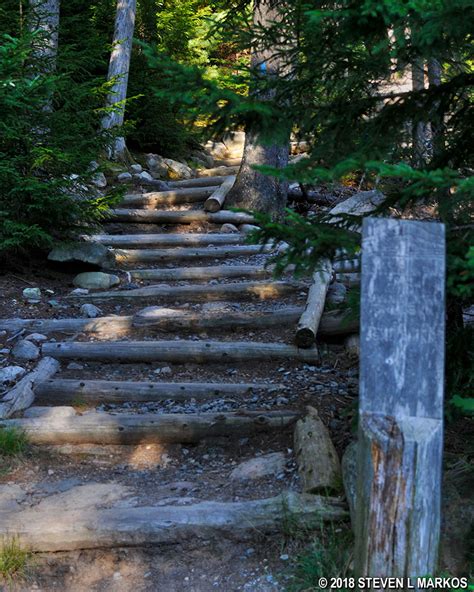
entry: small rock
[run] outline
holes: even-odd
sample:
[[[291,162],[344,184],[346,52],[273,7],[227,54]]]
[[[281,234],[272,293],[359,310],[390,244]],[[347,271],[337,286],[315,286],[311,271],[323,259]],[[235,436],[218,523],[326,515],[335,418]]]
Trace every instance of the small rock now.
[[[98,317],[102,313],[101,309],[94,305],[89,303],[87,303],[82,305],[80,309],[81,315],[82,317],[87,318],[94,318]]]
[[[221,226],[220,231],[223,233],[239,233],[239,229],[234,225],[229,223],[226,223]]]
[[[26,374],[26,370],[19,366],[8,366],[0,370],[0,384],[9,384],[14,383],[24,376]]]
[[[47,472],[49,476],[50,476],[54,475],[55,471],[51,469],[50,468]]]
[[[172,373],[172,369],[168,366],[164,366],[166,367],[161,368],[161,374],[170,374]]]
[[[280,560],[284,561],[288,561],[289,559],[289,555],[287,554],[284,554],[280,555]]]
[[[67,365],[67,369],[70,370],[83,370],[84,368],[85,367],[81,364],[76,362],[71,362]]]
[[[344,344],[346,350],[349,355],[354,356],[360,356],[360,339],[358,334],[354,334],[347,337]]]
[[[37,342],[43,342],[48,340],[48,336],[38,333],[33,333],[28,335],[23,339],[30,341]]]
[[[71,295],[82,296],[89,294],[89,289],[77,288],[71,291]]]
[[[126,183],[132,181],[132,175],[128,172],[123,172],[117,175],[117,181],[121,183]]]
[[[38,359],[40,355],[40,349],[30,341],[24,340],[20,340],[13,349],[12,353],[13,357],[17,359],[29,361]]]
[[[139,164],[134,164],[130,166],[130,170],[135,174],[140,174],[143,170],[142,166]]]
[[[284,470],[285,462],[285,455],[281,452],[276,452],[257,457],[241,463],[231,472],[230,479],[239,481],[257,479],[277,474]]]
[[[333,282],[329,287],[327,294],[327,301],[334,304],[339,304],[345,301],[347,292],[347,289],[345,285],[339,282]]]
[[[25,288],[22,293],[25,300],[26,300],[30,303],[39,303],[41,300],[41,292],[40,288],[35,287],[33,288]]]
[[[100,272],[85,272],[77,275],[73,281],[74,285],[83,289],[106,289],[118,285],[120,282],[120,278],[116,275]]]
[[[98,170],[99,166],[100,166],[98,162],[93,160],[89,164],[88,170],[91,172],[94,172]]]
[[[103,172],[97,172],[92,176],[91,181],[93,185],[100,189],[104,189],[107,185],[107,180]]]

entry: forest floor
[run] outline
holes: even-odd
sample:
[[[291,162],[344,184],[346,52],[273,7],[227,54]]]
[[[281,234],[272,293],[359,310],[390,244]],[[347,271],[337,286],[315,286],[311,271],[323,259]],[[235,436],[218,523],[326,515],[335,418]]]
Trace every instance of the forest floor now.
[[[214,436],[187,443],[150,441],[106,445],[99,441],[62,441],[30,445],[26,455],[8,462],[0,473],[0,511],[3,503],[17,510],[59,511],[74,516],[78,506],[85,511],[107,508],[190,507],[201,501],[234,503],[270,498],[287,491],[302,491],[294,449],[292,424],[284,428],[238,434]],[[344,351],[342,336],[320,341],[313,361],[252,359],[243,362],[161,361],[128,363],[124,360],[63,358],[58,378],[80,381],[125,381],[163,383],[252,383],[249,392],[185,400],[173,399],[113,402],[105,400],[91,406],[79,397],[68,402],[78,417],[141,417],[179,415],[199,416],[203,414],[295,412],[303,416],[308,405],[316,408],[340,456],[353,437],[358,390],[358,359]],[[292,576],[297,558],[311,537],[302,524],[300,533],[283,529],[270,534],[255,530],[241,539],[230,536],[180,536],[170,544],[149,545],[133,544],[77,548],[36,554],[23,579],[4,586],[19,591],[123,592],[128,591],[191,592],[278,592],[286,589],[303,590]],[[209,302],[147,298],[125,300],[119,297],[101,301],[69,298],[78,269],[32,264],[0,278],[3,318],[42,319],[81,318],[81,305],[90,301],[100,308],[99,316],[132,316],[147,306],[165,306],[184,313],[192,312],[200,316],[274,312],[305,304],[308,281],[286,295],[275,298],[227,299]],[[226,343],[244,342],[292,344],[295,324],[275,324],[267,328],[197,329],[133,328],[118,336],[111,332],[47,332],[44,343],[120,342],[132,345],[136,341],[155,343],[164,340],[203,342],[210,340]],[[447,425],[447,457],[457,479],[449,500],[449,524],[460,523],[464,534],[466,519],[472,512],[464,472],[459,470],[465,441],[472,433],[472,424],[461,421]],[[103,231],[114,235],[183,233],[219,233],[219,226],[204,223],[169,225],[109,222]],[[250,265],[262,268],[272,255],[259,254],[246,257],[207,258],[167,263],[137,263],[134,269],[164,269],[214,265]],[[262,476],[235,477],[235,469],[247,461],[273,453],[280,453],[281,463]],[[3,366],[17,364],[11,347],[22,338],[41,329],[26,329],[14,338],[7,332],[3,337]],[[130,267],[109,270],[121,278],[119,290],[127,292],[159,281],[130,279]],[[446,533],[445,568],[456,569],[464,562],[451,551],[459,542],[451,529]],[[169,287],[204,284],[213,286],[243,281],[223,278],[214,280],[165,282]],[[25,287],[40,287],[43,297],[39,303],[30,304],[21,295]],[[203,209],[200,204],[167,208],[172,211]],[[350,529],[347,520],[334,527],[336,532],[347,533]],[[26,371],[32,369],[38,360],[20,362]],[[45,416],[54,411],[55,401],[49,400]],[[99,489],[84,489],[92,484]]]

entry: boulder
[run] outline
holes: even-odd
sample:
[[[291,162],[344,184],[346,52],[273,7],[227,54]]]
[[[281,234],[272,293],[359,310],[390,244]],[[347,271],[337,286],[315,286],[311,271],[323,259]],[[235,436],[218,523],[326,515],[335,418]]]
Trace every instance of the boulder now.
[[[30,341],[26,340],[20,340],[15,346],[12,351],[13,357],[20,360],[30,361],[38,359],[40,356],[40,349],[34,344]]]
[[[139,164],[134,164],[130,166],[130,169],[133,174],[140,174],[143,170],[142,166]]]
[[[132,181],[132,175],[128,172],[123,172],[117,175],[117,181],[121,183],[127,183],[131,181]]]
[[[113,253],[108,248],[101,244],[95,243],[84,243],[63,244],[56,247],[49,253],[48,258],[51,261],[65,263],[71,263],[75,262],[86,263],[101,267],[113,267],[115,264],[115,259]]]
[[[91,181],[93,185],[100,189],[106,188],[107,184],[107,180],[103,172],[97,172],[92,176]]]
[[[220,229],[220,232],[225,233],[239,233],[239,229],[234,225],[229,223],[226,223],[222,225]]]
[[[41,300],[41,296],[42,296],[40,288],[34,287],[32,288],[25,288],[22,293],[25,300],[30,303],[39,303]]]
[[[142,171],[141,173],[133,175],[136,180],[140,182],[147,183],[153,182],[153,178],[151,174],[146,171]]]
[[[240,481],[259,479],[264,477],[275,476],[283,471],[285,467],[285,455],[281,452],[275,452],[250,459],[241,463],[235,468],[232,471],[230,475],[231,480]]]
[[[73,281],[74,285],[80,288],[87,289],[108,289],[119,284],[121,279],[116,275],[100,272],[85,272],[77,275]]]
[[[171,159],[164,159],[164,163],[168,166],[168,177],[173,180],[180,179],[189,179],[193,177],[193,172],[191,168],[185,164],[179,162]]]
[[[158,155],[154,154],[147,154],[146,161],[147,167],[151,172],[153,177],[159,177],[166,178],[168,174],[168,166],[165,161],[165,159]]]
[[[26,370],[19,366],[7,366],[7,367],[0,369],[0,384],[4,385],[11,384],[16,382],[26,374]]]
[[[318,493],[327,494],[338,493],[342,485],[342,479],[339,458],[330,437],[328,430],[319,417],[316,408],[308,406],[308,414],[296,424],[294,436],[294,448],[300,476],[304,493]]]
[[[80,309],[81,315],[82,317],[87,318],[96,318],[102,314],[102,313],[101,309],[94,305],[89,303],[87,303],[82,305]]]

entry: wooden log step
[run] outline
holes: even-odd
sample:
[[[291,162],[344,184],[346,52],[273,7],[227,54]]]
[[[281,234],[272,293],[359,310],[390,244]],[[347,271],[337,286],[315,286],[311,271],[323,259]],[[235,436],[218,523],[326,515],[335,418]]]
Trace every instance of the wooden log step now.
[[[45,381],[36,387],[36,403],[47,405],[73,405],[79,402],[89,404],[135,402],[148,402],[168,400],[187,401],[193,398],[200,400],[231,396],[245,396],[257,390],[280,389],[283,385],[273,384],[235,383],[171,383],[149,382],[90,380],[58,379]]]
[[[281,532],[289,516],[309,528],[319,529],[322,521],[342,521],[348,518],[346,507],[340,499],[323,496],[297,494],[293,492],[284,493],[272,498],[233,502],[202,501],[191,505],[143,506],[134,507],[123,503],[122,498],[130,496],[134,492],[115,484],[89,484],[74,487],[67,492],[58,494],[60,503],[55,503],[55,496],[50,496],[33,507],[14,512],[2,512],[0,535],[7,536],[14,532],[20,546],[34,552],[55,552],[87,549],[179,544],[185,540],[199,548],[204,540],[250,541],[258,535]],[[113,502],[104,509],[103,500],[111,498]],[[2,486],[0,493],[4,498],[3,489],[8,496],[7,486]],[[91,493],[92,488],[96,488],[95,501]]]
[[[74,334],[79,332],[90,333],[96,333],[103,337],[111,337],[131,334],[135,328],[155,330],[173,331],[179,329],[187,330],[204,329],[233,329],[243,327],[266,327],[291,325],[296,323],[303,310],[303,307],[287,307],[270,312],[264,311],[249,311],[244,313],[218,314],[205,314],[179,310],[154,307],[150,307],[132,316],[117,316],[101,317],[93,319],[74,318],[64,319],[0,319],[0,329],[13,333],[23,330],[39,332],[46,334],[57,332],[69,334]],[[323,314],[319,328],[319,333],[325,335],[341,335],[357,332],[359,325],[358,319],[352,317],[348,319],[345,313],[335,310]]]
[[[250,299],[257,298],[262,300],[278,298],[304,288],[301,283],[286,281],[274,281],[272,282],[242,282],[225,284],[209,285],[205,284],[182,286],[153,285],[129,290],[116,290],[90,293],[86,295],[79,295],[73,294],[67,297],[71,299],[94,300],[121,299],[129,300],[152,298],[167,300],[187,299],[193,301],[206,301],[232,299]]]
[[[143,362],[204,363],[221,362],[241,362],[261,360],[296,360],[314,363],[318,360],[317,348],[301,349],[291,345],[260,342],[230,342],[216,341],[164,340],[162,341],[130,341],[90,342],[70,342],[46,343],[42,346],[43,354],[61,359],[107,360],[126,363]]]
[[[117,222],[130,222],[145,223],[168,224],[182,224],[205,223],[222,224],[227,223],[238,224],[253,224],[254,218],[250,215],[243,213],[224,210],[214,213],[209,213],[197,210],[187,211],[168,211],[137,209],[111,209],[107,217],[108,221]]]
[[[273,246],[249,245],[224,245],[220,246],[210,246],[201,248],[197,247],[177,247],[166,249],[117,249],[113,251],[116,263],[121,264],[129,264],[143,262],[161,262],[191,259],[196,259],[242,257],[257,255],[263,253],[268,253],[273,251]]]
[[[161,307],[150,306],[140,311],[133,318],[133,325],[140,328],[163,327],[164,322],[168,322],[174,329],[233,329],[246,327],[257,328],[264,328],[286,326],[296,323],[302,310],[300,307],[288,307],[274,311],[254,311],[208,314],[197,312],[185,312],[172,310]]]
[[[222,184],[229,176],[223,175],[218,175],[216,176],[199,177],[175,181],[171,181],[167,182],[168,186],[172,188],[204,187],[217,186]]]
[[[225,233],[190,233],[188,234],[178,233],[142,234],[120,235],[109,235],[107,234],[90,236],[90,240],[106,245],[115,247],[130,246],[196,246],[219,245],[240,244],[244,243],[245,238],[239,234]]]
[[[197,171],[197,178],[203,177],[226,176],[235,175],[239,172],[240,166],[232,165],[234,166],[219,166],[214,168],[206,169],[201,169]]]
[[[183,188],[168,191],[152,192],[148,192],[141,194],[131,194],[125,195],[121,203],[125,207],[148,206],[155,207],[158,205],[170,205],[190,203],[200,202],[204,201],[216,190],[216,186],[203,186],[205,187]]]
[[[126,445],[133,444],[159,443],[163,444],[176,443],[194,443],[206,438],[219,437],[237,437],[275,430],[279,430],[293,425],[301,415],[293,411],[208,413],[184,414],[129,414],[88,411],[77,415],[72,407],[38,407],[42,412],[37,417],[17,419],[0,420],[0,427],[16,427],[25,433],[30,443],[39,445],[74,444]]]
[[[194,280],[225,279],[242,277],[259,278],[269,278],[272,274],[271,268],[265,268],[254,265],[222,265],[218,266],[188,267],[176,268],[140,269],[128,271],[133,279],[140,279],[169,281]]]
[[[240,167],[242,161],[242,157],[232,157],[234,158],[229,158],[219,159],[215,160],[215,164],[218,166],[234,167]]]

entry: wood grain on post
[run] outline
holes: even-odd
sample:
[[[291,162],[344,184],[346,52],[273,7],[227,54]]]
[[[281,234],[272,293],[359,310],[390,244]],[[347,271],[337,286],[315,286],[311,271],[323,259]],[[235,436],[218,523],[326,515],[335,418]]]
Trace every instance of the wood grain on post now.
[[[361,319],[361,353],[357,499],[356,504],[356,536],[355,567],[357,576],[421,576],[435,572],[439,540],[443,418],[445,292],[445,239],[444,226],[437,223],[368,218],[363,224]]]

